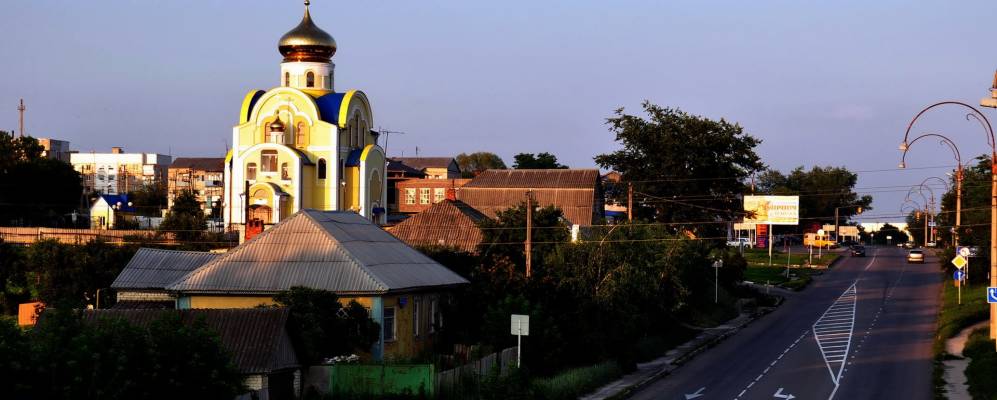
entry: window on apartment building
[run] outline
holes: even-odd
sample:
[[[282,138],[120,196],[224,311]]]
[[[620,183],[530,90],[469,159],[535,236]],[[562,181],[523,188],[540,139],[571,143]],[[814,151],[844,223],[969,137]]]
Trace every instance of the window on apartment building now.
[[[429,305],[429,332],[433,334],[436,330],[437,326],[438,303],[436,298],[431,298]]]
[[[246,175],[246,179],[249,180],[254,180],[256,179],[257,167],[256,163],[249,163],[247,164]]]
[[[433,202],[438,203],[444,200],[445,196],[445,189],[443,188],[434,188],[434,198]]]
[[[420,191],[420,204],[429,204],[430,196],[430,189],[428,188],[421,188]]]
[[[396,338],[395,315],[395,307],[385,307],[383,315],[383,335],[385,341],[394,341]]]
[[[284,180],[290,180],[289,170],[288,163],[282,163],[281,166],[281,179]]]
[[[263,150],[261,156],[261,172],[277,172],[277,165],[278,159],[276,150]]]
[[[413,334],[416,338],[420,335],[421,317],[420,313],[421,303],[421,297],[413,297],[413,310],[412,308],[413,315]]]
[[[315,86],[315,76],[314,72],[310,71],[308,71],[306,75],[306,86],[310,88]]]
[[[318,179],[322,180],[327,179],[327,163],[325,159],[321,158],[318,161],[318,165],[317,167],[318,169],[317,173]]]
[[[416,189],[412,188],[409,188],[405,189],[405,204],[409,205],[413,205],[416,204]]]

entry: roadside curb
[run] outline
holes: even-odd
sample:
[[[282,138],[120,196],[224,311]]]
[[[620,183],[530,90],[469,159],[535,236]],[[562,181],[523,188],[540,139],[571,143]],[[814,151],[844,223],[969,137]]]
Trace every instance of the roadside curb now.
[[[606,397],[607,400],[620,400],[628,398],[634,393],[667,376],[705,351],[721,343],[755,321],[777,309],[784,302],[784,298],[779,296],[775,306],[761,308],[757,311],[751,314],[750,317],[738,325],[730,328],[721,333],[704,340],[693,348],[678,356],[672,361],[653,374],[611,396]]]

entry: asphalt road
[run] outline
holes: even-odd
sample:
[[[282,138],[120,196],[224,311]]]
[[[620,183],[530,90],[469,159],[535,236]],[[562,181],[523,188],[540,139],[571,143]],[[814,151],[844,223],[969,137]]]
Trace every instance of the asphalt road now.
[[[934,257],[928,257],[925,264],[906,264],[906,250],[892,247],[867,247],[867,257],[846,257],[832,270],[817,279],[809,288],[790,298],[774,312],[760,319],[716,347],[702,354],[670,375],[634,394],[634,399],[880,399],[929,400],[933,398],[931,376],[932,368],[931,345],[939,303],[938,294],[942,280]]]

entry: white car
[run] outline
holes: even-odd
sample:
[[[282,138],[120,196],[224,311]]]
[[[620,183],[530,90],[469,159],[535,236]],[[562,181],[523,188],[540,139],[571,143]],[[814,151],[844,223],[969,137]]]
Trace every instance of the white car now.
[[[727,242],[727,246],[732,247],[750,247],[753,245],[752,244],[748,238],[738,238],[734,239]]]
[[[907,263],[924,263],[924,254],[922,250],[918,249],[913,249],[908,252],[907,258]]]

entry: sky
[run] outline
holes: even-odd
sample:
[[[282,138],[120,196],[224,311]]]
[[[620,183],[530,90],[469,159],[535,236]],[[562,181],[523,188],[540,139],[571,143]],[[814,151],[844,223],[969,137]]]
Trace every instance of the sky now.
[[[768,166],[785,172],[797,166],[843,166],[859,173],[858,190],[876,198],[866,221],[896,219],[908,188],[929,176],[942,176],[955,164],[951,153],[934,142],[919,142],[909,153],[908,170],[897,170],[905,127],[919,110],[938,101],[955,100],[975,105],[988,95],[997,63],[993,25],[997,3],[991,0],[943,1],[568,1],[353,1],[313,0],[314,22],[337,39],[336,90],[361,89],[371,98],[376,128],[405,133],[389,135],[388,156],[454,156],[462,152],[492,151],[511,165],[514,153],[551,151],[562,163],[579,168],[596,168],[592,157],[618,148],[604,121],[618,108],[638,114],[642,100],[712,118],[735,121],[764,142],[756,149]],[[17,100],[25,98],[27,134],[69,140],[74,151],[109,151],[110,147],[183,156],[223,156],[245,92],[279,85],[278,38],[301,20],[302,4],[293,0],[88,0],[9,1],[4,7],[6,33],[0,43],[0,130],[17,129]],[[944,108],[924,116],[913,133],[942,132],[958,143],[965,162],[989,149],[983,129],[957,108]],[[997,110],[983,109],[988,117],[997,120]]]

